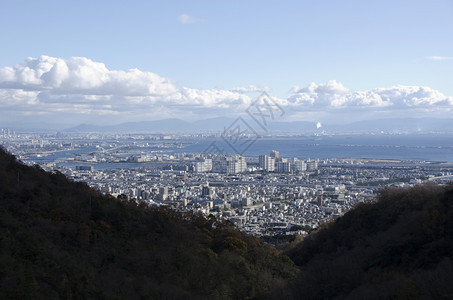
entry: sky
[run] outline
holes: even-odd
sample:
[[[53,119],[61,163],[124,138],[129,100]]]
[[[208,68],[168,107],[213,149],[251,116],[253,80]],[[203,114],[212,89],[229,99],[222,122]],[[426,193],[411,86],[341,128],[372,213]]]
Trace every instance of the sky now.
[[[0,124],[41,122],[68,126],[82,123],[105,124],[175,118],[191,121],[222,116],[234,117],[242,114],[265,91],[285,113],[281,121],[309,121],[327,123],[345,123],[359,120],[409,116],[451,118],[453,105],[453,0],[425,1],[253,1],[82,1],[39,1],[1,0],[0,5]]]

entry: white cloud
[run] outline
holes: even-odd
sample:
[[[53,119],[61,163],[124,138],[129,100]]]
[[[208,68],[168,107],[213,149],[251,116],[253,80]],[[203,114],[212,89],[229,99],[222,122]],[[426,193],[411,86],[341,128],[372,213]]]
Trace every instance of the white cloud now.
[[[58,118],[78,123],[82,120],[95,123],[104,120],[111,122],[132,121],[167,118],[198,119],[220,116],[236,117],[243,113],[255,98],[246,94],[250,93],[268,91],[269,87],[260,87],[252,85],[229,89],[196,89],[177,85],[171,80],[150,72],[144,72],[138,69],[122,70],[110,70],[104,64],[82,57],[75,57],[66,59],[46,56],[35,58],[28,58],[21,64],[0,68],[0,120],[13,119],[23,116],[31,117],[44,115],[48,118]],[[344,114],[358,110],[362,113],[403,113],[416,111],[420,113],[435,111],[441,112],[445,115],[453,110],[453,97],[446,96],[436,90],[426,87],[400,85],[386,88],[379,88],[363,91],[354,91],[333,80],[322,84],[312,83],[305,87],[293,87],[288,97],[284,99],[275,97],[273,99],[285,112],[285,118],[295,118],[302,113],[315,118],[321,114]]]
[[[422,108],[426,109],[438,107],[453,107],[453,97],[446,96],[439,92],[428,87],[410,86],[404,86],[400,85],[387,88],[378,88],[366,91],[352,91],[346,88],[340,83],[333,80],[325,84],[320,84],[310,83],[306,88],[294,87],[291,90],[291,95],[288,99],[289,105],[296,109],[330,110],[337,109],[354,109],[358,108],[363,109],[377,110],[384,109],[405,109]]]
[[[37,58],[27,58],[25,65],[17,65],[13,68],[7,67],[0,69],[0,88],[11,88],[40,91],[49,90],[55,93],[78,93],[99,95],[120,94],[126,96],[159,94],[165,92],[169,93],[175,91],[175,86],[168,80],[150,72],[145,72],[135,69],[124,71],[110,71],[103,63],[99,63],[83,57],[75,57],[68,59],[64,59],[45,56]]]
[[[12,89],[0,89],[0,107],[7,107],[26,106],[35,105],[38,101],[37,97],[39,93],[35,91],[18,90]]]
[[[453,60],[453,57],[441,56],[429,56],[428,59],[438,61]]]
[[[8,106],[17,110],[24,105],[29,109],[34,105],[36,113],[42,111],[65,112],[75,114],[130,114],[138,117],[146,115],[151,111],[155,111],[156,107],[171,107],[175,110],[185,110],[189,109],[194,113],[202,113],[206,108],[227,109],[230,113],[245,109],[251,100],[248,96],[233,91],[193,89],[186,87],[180,87],[170,80],[150,72],[144,72],[138,69],[122,70],[109,70],[104,64],[82,57],[75,57],[66,59],[42,56],[38,58],[26,58],[25,63],[11,67],[0,68],[0,107]]]
[[[188,25],[186,24],[191,24],[203,22],[206,20],[198,18],[197,18],[187,14],[181,14],[178,16],[178,20],[181,24]]]

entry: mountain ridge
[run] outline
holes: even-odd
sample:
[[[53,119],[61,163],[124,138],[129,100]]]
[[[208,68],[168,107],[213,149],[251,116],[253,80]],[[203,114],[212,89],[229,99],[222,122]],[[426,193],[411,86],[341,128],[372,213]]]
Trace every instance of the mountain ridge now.
[[[453,220],[453,182],[443,187],[429,183],[408,189],[398,188],[389,188],[382,190],[374,203],[360,204],[333,222],[323,226],[301,243],[286,253],[301,270],[299,277],[280,293],[287,293],[286,299],[439,299],[450,298],[453,294]]]
[[[244,127],[248,126],[257,132],[269,134],[280,134],[284,133],[293,134],[318,134],[322,133],[335,134],[343,134],[347,133],[356,134],[403,133],[453,133],[453,119],[441,118],[392,118],[356,121],[348,123],[326,122],[302,121],[289,121],[267,120],[264,128],[254,120],[247,116],[241,116],[246,124],[241,123]],[[40,132],[44,133],[49,132],[82,133],[175,133],[197,133],[220,134],[237,120],[237,118],[225,117],[218,117],[192,121],[186,121],[179,118],[119,123],[106,125],[82,123],[78,125],[72,126],[62,124],[44,123],[14,123],[0,124],[0,128],[7,128],[23,132]]]
[[[391,118],[384,119],[360,121],[344,124],[318,124],[318,122],[302,121],[292,121],[286,122],[278,121],[267,121],[265,130],[271,133],[279,133],[283,132],[290,133],[319,133],[325,131],[332,133],[362,133],[399,132],[418,133],[438,131],[439,132],[453,132],[453,119],[419,118]],[[203,132],[220,133],[235,122],[235,118],[220,117],[190,122],[178,119],[166,119],[153,121],[133,122],[122,123],[115,125],[106,125],[106,126],[82,124],[65,130],[67,132],[137,132],[164,133]],[[263,130],[255,121],[244,118],[248,126],[259,132]]]

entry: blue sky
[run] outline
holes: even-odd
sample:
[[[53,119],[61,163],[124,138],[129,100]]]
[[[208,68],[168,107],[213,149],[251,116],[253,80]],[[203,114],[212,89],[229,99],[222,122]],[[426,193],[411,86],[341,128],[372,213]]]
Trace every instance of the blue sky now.
[[[2,41],[0,60],[0,117],[5,120],[19,117],[35,120],[42,118],[63,119],[71,123],[81,121],[94,123],[100,120],[111,123],[139,119],[174,117],[193,119],[237,114],[264,89],[286,108],[288,120],[301,119],[327,121],[335,116],[348,119],[352,110],[359,110],[362,117],[397,117],[404,107],[416,116],[450,116],[453,103],[453,1],[129,1],[0,1],[0,34]],[[108,75],[109,83],[101,79],[103,86],[76,85],[73,76],[66,76],[51,83],[40,77],[57,61],[71,66],[69,72],[76,72],[79,62],[91,70],[98,63],[105,65],[104,71],[91,73],[87,77]],[[24,68],[32,69],[41,64],[34,81],[24,81]],[[119,79],[110,71],[124,71]],[[128,73],[129,69],[139,69],[140,75]],[[113,82],[122,89],[109,89]],[[80,61],[70,61],[72,57],[86,58]],[[137,80],[141,82],[139,87],[132,86]],[[156,82],[170,82],[163,87]],[[254,92],[244,93],[245,87]]]

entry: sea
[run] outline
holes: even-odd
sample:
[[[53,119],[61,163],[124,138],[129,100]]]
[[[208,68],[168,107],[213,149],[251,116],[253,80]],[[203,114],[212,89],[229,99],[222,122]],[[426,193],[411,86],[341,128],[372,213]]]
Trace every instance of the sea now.
[[[453,135],[441,134],[422,134],[400,135],[331,135],[309,136],[279,137],[250,139],[244,138],[236,140],[225,140],[221,138],[185,141],[183,148],[175,143],[173,148],[171,140],[163,152],[161,148],[150,147],[146,149],[140,148],[140,151],[159,151],[167,154],[176,153],[220,153],[232,155],[239,154],[249,157],[257,157],[263,154],[268,154],[273,150],[279,151],[280,157],[307,159],[357,158],[366,159],[395,160],[433,162],[448,162],[453,163]],[[38,163],[46,163],[59,160],[59,165],[72,168],[76,165],[93,165],[94,169],[99,170],[147,167],[157,167],[156,163],[77,163],[66,160],[77,154],[89,153],[99,151],[93,147],[57,152],[41,158],[31,157],[30,159]]]
[[[417,135],[335,135],[270,138],[259,138],[255,140],[249,140],[234,141],[220,139],[198,142],[181,149],[176,149],[175,152],[199,153],[204,152],[220,152],[228,154],[241,154],[245,156],[258,156],[262,154],[269,154],[271,150],[278,150],[281,157],[295,157],[302,159],[352,158],[381,159],[444,162],[453,162],[453,135],[427,134]]]

